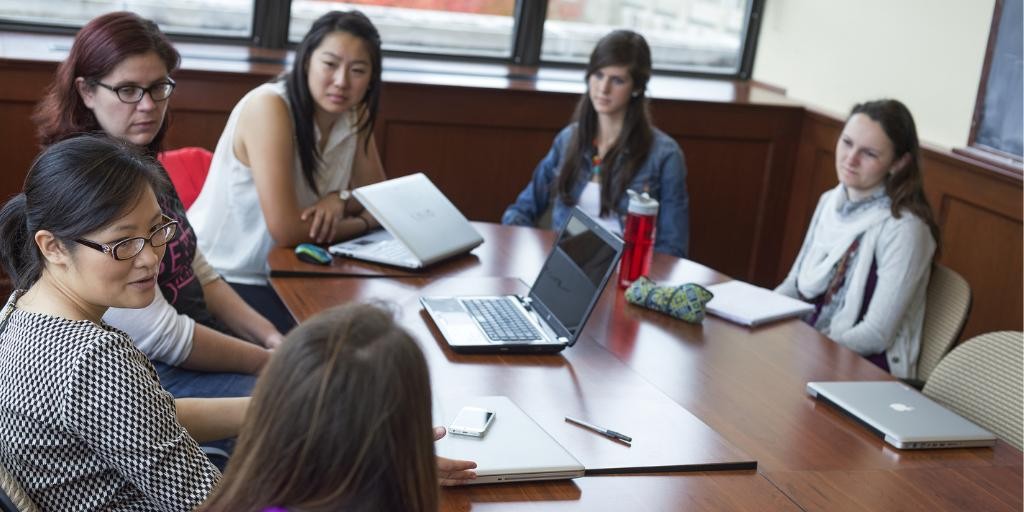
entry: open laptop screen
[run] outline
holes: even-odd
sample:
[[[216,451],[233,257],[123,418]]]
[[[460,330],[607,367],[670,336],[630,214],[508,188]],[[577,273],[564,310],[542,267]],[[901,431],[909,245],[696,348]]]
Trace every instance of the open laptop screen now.
[[[550,311],[574,339],[586,319],[592,305],[597,299],[618,257],[621,247],[616,238],[606,232],[601,234],[595,231],[603,229],[591,221],[586,223],[580,218],[586,214],[576,211],[569,219],[531,290],[531,298],[542,303],[540,306]]]

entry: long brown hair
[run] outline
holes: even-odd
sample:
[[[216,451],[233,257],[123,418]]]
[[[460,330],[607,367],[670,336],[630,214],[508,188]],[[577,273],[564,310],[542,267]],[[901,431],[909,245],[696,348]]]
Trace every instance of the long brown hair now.
[[[32,118],[38,128],[38,136],[44,146],[87,132],[100,132],[102,129],[93,113],[85,104],[78,92],[75,82],[77,77],[82,77],[89,83],[106,75],[125,59],[132,56],[155,51],[165,65],[169,74],[176,70],[180,62],[180,55],[155,23],[130,12],[114,12],[94,18],[81,29],[76,36],[68,56],[58,67],[54,78],[34,112]],[[161,148],[168,124],[169,114],[166,114],[158,132],[145,150],[154,156]]]
[[[564,203],[573,205],[572,190],[585,166],[582,158],[591,150],[598,127],[597,115],[589,96],[589,81],[592,74],[607,66],[628,66],[633,83],[633,91],[627,109],[621,133],[603,158],[601,179],[600,215],[605,215],[612,211],[639,168],[648,156],[654,137],[648,101],[644,93],[651,74],[651,60],[649,47],[642,35],[629,30],[616,30],[604,36],[597,44],[591,54],[585,77],[588,89],[580,98],[573,117],[576,126],[563,158],[555,191]]]
[[[260,511],[271,505],[306,511],[332,510],[365,511],[389,510],[436,511],[438,495],[431,423],[431,405],[429,375],[424,356],[415,341],[395,323],[392,313],[378,305],[352,304],[325,311],[293,330],[272,358],[256,386],[238,442],[221,483],[202,510],[210,511]]]
[[[940,232],[931,207],[924,192],[923,178],[919,158],[919,141],[914,120],[910,112],[904,104],[894,99],[882,99],[858,104],[854,106],[848,118],[856,114],[863,114],[880,124],[893,145],[894,151],[894,161],[908,155],[908,161],[900,170],[886,176],[886,192],[891,201],[891,214],[896,218],[900,218],[904,209],[919,218],[927,224],[937,247],[936,255],[940,246]]]

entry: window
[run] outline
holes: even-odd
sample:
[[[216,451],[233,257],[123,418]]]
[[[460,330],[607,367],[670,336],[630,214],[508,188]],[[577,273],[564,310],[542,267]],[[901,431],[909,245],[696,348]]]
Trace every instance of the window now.
[[[358,9],[367,14],[380,31],[385,51],[466,57],[494,62],[533,65],[543,63],[584,64],[597,40],[613,29],[630,28],[644,34],[650,44],[655,69],[747,78],[750,72],[763,0],[40,0],[0,0],[0,25],[39,26],[70,33],[95,16],[117,10],[129,10],[156,21],[166,33],[186,39],[239,39],[255,46],[279,48],[298,43],[316,18],[330,10]]]
[[[617,28],[630,28],[644,34],[651,49],[654,68],[687,70],[712,73],[733,74],[739,73],[751,5],[750,0],[549,0],[547,17],[544,26],[541,59],[547,61],[586,62],[595,44],[603,35]]]
[[[171,1],[149,0],[62,0],[29,1],[21,0],[0,0],[0,19],[9,22],[79,28],[95,16],[116,11],[131,11],[154,21],[168,34],[199,35],[223,37],[250,37],[252,30],[253,0],[183,0]]]
[[[292,42],[299,42],[314,20],[324,13],[333,10],[359,9],[371,19],[380,33],[384,50],[424,53],[454,54],[507,58],[511,57],[515,0],[350,0],[345,2],[326,0],[293,0],[288,40]]]

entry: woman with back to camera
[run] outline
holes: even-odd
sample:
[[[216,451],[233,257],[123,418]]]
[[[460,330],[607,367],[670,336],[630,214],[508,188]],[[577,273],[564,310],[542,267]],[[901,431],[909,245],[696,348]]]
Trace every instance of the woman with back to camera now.
[[[157,196],[164,212],[179,224],[179,236],[169,243],[157,277],[161,293],[144,309],[109,308],[104,320],[129,334],[140,349],[154,361],[163,385],[176,397],[248,396],[255,381],[254,377],[270,356],[262,346],[275,347],[282,338],[278,329],[248,305],[209,267],[196,247],[196,237],[173,187],[168,187]],[[178,67],[180,56],[154,23],[129,12],[114,12],[93,19],[78,32],[67,59],[59,65],[54,81],[33,115],[44,146],[89,132],[103,133],[133,145],[153,157],[159,152],[167,127],[167,107],[176,85],[169,75]],[[250,343],[231,335],[244,336]]]
[[[376,305],[352,304],[327,310],[293,330],[261,376],[253,395],[253,401],[223,481],[202,510],[211,511],[293,512],[319,510],[372,511],[437,511],[437,484],[456,484],[474,478],[473,463],[434,457],[432,442],[444,434],[443,429],[431,431],[431,397],[429,373],[422,351],[408,333],[396,324],[392,313]]]
[[[24,192],[7,202],[0,211],[0,258],[15,287],[0,320],[0,464],[11,473],[41,510],[192,510],[208,495],[220,475],[193,440],[213,440],[237,435],[249,398],[175,399],[161,387],[154,368],[126,334],[101,320],[108,307],[142,308],[150,304],[157,293],[157,275],[165,247],[175,237],[178,224],[163,213],[157,199],[160,189],[170,186],[158,164],[124,143],[94,136],[82,136],[49,145],[34,162],[25,181]]]
[[[915,378],[923,328],[925,297],[933,259],[939,242],[939,231],[923,189],[923,180],[919,162],[919,144],[913,119],[907,108],[897,100],[887,99],[858,104],[851,111],[836,146],[836,169],[839,185],[823,194],[816,208],[802,246],[790,272],[775,292],[811,302],[817,307],[805,320],[827,336],[864,356],[880,367],[901,378]]]
[[[534,171],[531,181],[502,215],[503,224],[534,226],[550,207],[554,227],[561,227],[576,204],[614,233],[621,235],[629,199],[625,191],[646,192],[660,203],[656,225],[655,250],[681,257],[687,257],[689,236],[689,209],[684,158],[678,144],[670,137],[653,126],[645,94],[651,74],[651,57],[647,43],[640,34],[626,30],[617,30],[603,37],[593,50],[586,71],[587,92],[580,98],[571,123],[558,134],[551,149]]]
[[[215,152],[207,181],[188,214],[198,233],[200,245],[212,265],[255,307],[269,316],[288,314],[267,280],[269,269],[266,257],[273,246],[294,246],[303,242],[326,243],[361,235],[378,224],[348,193],[353,188],[385,179],[372,134],[381,90],[381,46],[379,33],[367,17],[358,11],[342,12],[333,11],[316,20],[296,50],[293,68],[279,79],[256,88],[241,99],[232,112]]]

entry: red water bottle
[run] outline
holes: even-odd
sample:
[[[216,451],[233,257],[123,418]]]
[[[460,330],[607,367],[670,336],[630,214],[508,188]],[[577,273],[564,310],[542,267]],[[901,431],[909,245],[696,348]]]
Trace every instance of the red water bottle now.
[[[659,204],[655,199],[650,198],[646,192],[639,194],[632,190],[626,190],[629,196],[628,211],[623,237],[625,242],[620,266],[619,281],[620,287],[627,287],[640,276],[648,275],[653,253],[657,215]]]

